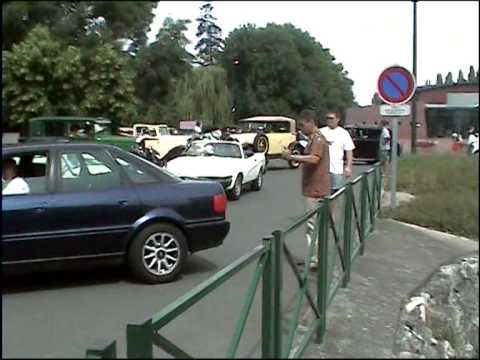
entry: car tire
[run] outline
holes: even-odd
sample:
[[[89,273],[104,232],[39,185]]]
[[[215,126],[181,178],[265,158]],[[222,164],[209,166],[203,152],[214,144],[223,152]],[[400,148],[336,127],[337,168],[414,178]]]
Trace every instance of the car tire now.
[[[182,231],[175,226],[167,223],[162,223],[149,226],[143,230],[135,237],[130,246],[128,252],[128,264],[134,276],[141,281],[146,283],[153,284],[163,283],[173,281],[180,273],[188,256],[188,247],[186,238]],[[175,258],[175,262],[167,257]],[[160,270],[157,266],[160,261]],[[154,265],[149,268],[150,263]],[[157,262],[153,262],[156,257]],[[172,266],[168,269],[168,265]],[[165,262],[167,265],[165,269]]]
[[[265,166],[263,170],[264,174],[267,172],[267,167],[268,169],[269,161],[267,157],[265,160]]]
[[[288,161],[288,164],[291,169],[296,169],[300,166],[300,162],[293,161],[289,160],[291,161]],[[293,154],[291,155],[301,155],[302,153],[302,151],[297,147],[293,149],[291,153]]]
[[[253,143],[254,151],[257,152],[264,153],[268,153],[269,147],[269,141],[267,136],[263,134],[258,134],[254,139]]]
[[[230,200],[237,200],[240,198],[242,191],[243,182],[243,178],[242,174],[239,174],[236,179],[234,185],[232,189],[228,191],[228,196]]]
[[[256,179],[253,181],[252,186],[252,190],[256,191],[260,191],[263,185],[263,176],[264,172],[263,168],[261,169],[260,169],[259,173]]]

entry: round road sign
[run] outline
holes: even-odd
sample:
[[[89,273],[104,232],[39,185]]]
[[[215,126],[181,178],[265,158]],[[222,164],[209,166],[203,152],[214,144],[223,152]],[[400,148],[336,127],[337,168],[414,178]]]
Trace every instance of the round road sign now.
[[[377,89],[379,97],[387,104],[398,105],[408,102],[414,95],[416,87],[415,79],[413,75],[406,69],[404,67],[395,65],[387,68],[383,70],[377,82]]]

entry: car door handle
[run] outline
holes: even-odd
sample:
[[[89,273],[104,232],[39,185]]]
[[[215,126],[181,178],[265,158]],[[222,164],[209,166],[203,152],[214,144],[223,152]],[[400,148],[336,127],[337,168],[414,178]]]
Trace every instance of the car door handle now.
[[[118,202],[120,205],[124,206],[128,205],[128,201],[126,200],[122,200]]]
[[[34,208],[33,211],[38,214],[44,213],[47,210],[43,207],[36,207],[38,208]]]

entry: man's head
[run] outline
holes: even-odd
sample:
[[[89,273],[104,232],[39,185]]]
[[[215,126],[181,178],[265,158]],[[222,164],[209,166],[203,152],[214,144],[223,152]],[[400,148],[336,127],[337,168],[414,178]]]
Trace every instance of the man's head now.
[[[7,159],[5,160],[4,160],[2,165],[3,171],[3,178],[8,181],[16,177],[18,173],[18,169],[16,163],[13,159]]]
[[[382,119],[380,123],[381,127],[387,127],[389,123],[389,121],[385,119]]]
[[[339,114],[335,111],[330,111],[325,114],[325,118],[327,123],[327,126],[332,129],[336,128],[338,126],[340,119],[340,118]]]
[[[311,110],[303,110],[300,115],[300,122],[301,130],[304,134],[308,136],[317,131],[317,126],[315,118],[315,112]]]

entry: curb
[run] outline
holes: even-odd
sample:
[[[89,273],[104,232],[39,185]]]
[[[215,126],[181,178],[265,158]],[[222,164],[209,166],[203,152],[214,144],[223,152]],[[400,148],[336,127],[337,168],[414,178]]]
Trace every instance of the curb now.
[[[399,221],[394,219],[388,218],[384,219],[382,219],[382,220],[404,225],[416,230],[431,234],[432,235],[439,236],[453,240],[458,240],[467,241],[471,242],[478,243],[478,241],[473,239],[468,238],[440,231],[424,227],[409,223]]]

